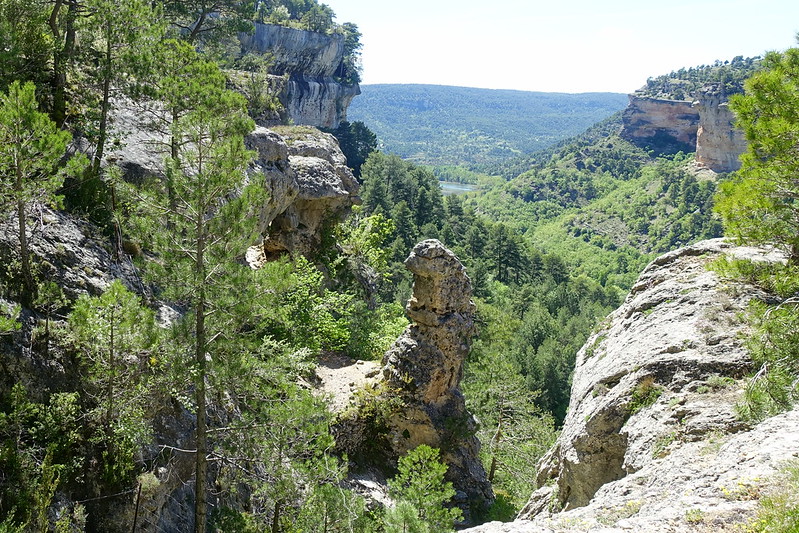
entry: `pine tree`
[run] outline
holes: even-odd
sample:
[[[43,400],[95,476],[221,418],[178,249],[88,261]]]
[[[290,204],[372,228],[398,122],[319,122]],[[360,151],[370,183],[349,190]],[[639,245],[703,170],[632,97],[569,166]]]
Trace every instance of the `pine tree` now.
[[[18,235],[23,282],[23,301],[30,305],[35,294],[35,281],[28,243],[26,206],[33,202],[56,202],[58,198],[55,193],[63,181],[63,174],[58,172],[57,165],[63,155],[70,136],[68,132],[60,131],[47,115],[37,110],[34,84],[14,82],[9,88],[8,93],[0,96],[0,187],[0,203],[14,205],[18,221]]]
[[[126,289],[119,280],[115,280],[100,297],[82,295],[67,319],[76,346],[80,347],[86,364],[89,392],[97,406],[90,415],[92,420],[104,434],[104,465],[106,477],[115,480],[123,479],[133,469],[132,458],[137,448],[148,436],[149,430],[144,420],[146,380],[148,363],[157,341],[156,325],[153,312],[142,305],[138,298]]]
[[[441,533],[453,530],[454,522],[462,517],[461,509],[446,506],[455,494],[452,484],[443,480],[448,467],[439,461],[439,451],[426,445],[420,445],[399,459],[398,473],[389,483],[390,494],[397,502],[408,502],[416,511],[418,519],[422,521],[430,533]]]
[[[244,147],[244,135],[254,127],[246,112],[246,103],[241,95],[220,87],[220,73],[207,63],[197,63],[196,77],[188,81],[181,72],[161,80],[161,91],[178,100],[181,87],[189,86],[196,89],[183,96],[189,98],[179,117],[170,124],[172,142],[169,148],[166,186],[139,194],[140,204],[150,210],[149,215],[139,219],[139,229],[162,258],[152,269],[164,289],[164,297],[186,306],[190,311],[184,318],[184,327],[177,329],[181,343],[193,352],[194,402],[196,413],[195,531],[205,533],[207,516],[206,496],[208,443],[207,380],[212,373],[223,368],[219,347],[228,335],[236,330],[226,320],[236,320],[244,313],[230,310],[238,305],[236,284],[249,270],[239,261],[247,247],[257,241],[257,218],[252,212],[263,200],[264,189],[260,183],[246,183],[244,170],[255,155]]]
[[[742,167],[731,180],[722,184],[716,210],[722,215],[727,233],[749,243],[775,243],[788,253],[791,264],[799,265],[799,150],[797,146],[799,136],[799,47],[782,53],[772,52],[763,59],[763,68],[746,81],[746,94],[735,96],[729,101],[748,142],[747,152],[741,157]]]

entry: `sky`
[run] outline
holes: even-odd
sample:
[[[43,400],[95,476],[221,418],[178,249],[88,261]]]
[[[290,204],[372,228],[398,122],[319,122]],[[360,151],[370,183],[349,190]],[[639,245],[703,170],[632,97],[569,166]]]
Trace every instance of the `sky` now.
[[[363,84],[394,83],[418,83],[547,92],[631,92],[645,84],[647,78],[740,55],[748,57],[795,46],[799,23],[799,0],[549,0],[321,0],[335,10],[337,23],[354,22],[362,33]]]

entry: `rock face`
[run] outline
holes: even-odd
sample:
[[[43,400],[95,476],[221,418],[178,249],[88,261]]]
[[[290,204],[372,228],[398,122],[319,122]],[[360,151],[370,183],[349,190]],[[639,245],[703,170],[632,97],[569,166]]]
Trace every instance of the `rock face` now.
[[[308,255],[319,245],[322,227],[326,222],[343,217],[352,205],[360,202],[357,192],[359,187],[346,163],[346,159],[333,136],[308,127],[277,127],[280,133],[258,126],[246,139],[248,147],[259,153],[249,173],[253,179],[264,177],[266,185],[270,192],[269,201],[261,208],[261,221],[264,240],[258,252],[262,251],[262,257],[268,259],[287,252]]]
[[[310,254],[320,243],[322,227],[325,223],[345,216],[351,206],[359,203],[358,186],[334,137],[309,126],[279,126],[269,129],[259,126],[244,139],[248,148],[256,152],[256,156],[248,171],[249,179],[262,181],[269,192],[267,202],[259,208],[260,228],[264,240],[250,253],[253,263],[287,253]],[[115,129],[122,139],[122,148],[113,154],[114,161],[124,170],[126,180],[137,182],[147,176],[163,175],[163,151],[166,141],[144,127],[135,109],[121,105],[115,120]]]
[[[437,240],[426,240],[416,245],[404,263],[414,274],[413,294],[405,310],[412,322],[383,357],[382,379],[372,387],[374,405],[354,404],[350,409],[351,414],[339,419],[333,431],[340,450],[360,459],[351,481],[356,490],[366,493],[375,493],[370,487],[376,479],[382,486],[393,473],[399,458],[418,446],[424,444],[440,450],[442,462],[448,465],[446,477],[456,489],[455,503],[463,509],[466,522],[471,521],[470,512],[482,512],[495,499],[479,456],[480,443],[475,436],[476,421],[466,409],[464,397],[459,387],[463,371],[463,362],[470,349],[472,336],[475,332],[471,282],[458,258]],[[386,414],[376,419],[369,414],[391,405]]]
[[[485,525],[480,531],[674,531],[729,530],[750,518],[756,503],[752,495],[768,489],[768,481],[785,461],[796,457],[798,410],[775,417],[751,428],[736,418],[734,405],[741,397],[744,375],[752,366],[740,335],[746,328],[739,315],[753,297],[766,298],[758,289],[735,282],[722,282],[706,265],[723,253],[764,261],[785,260],[774,251],[735,247],[720,239],[707,241],[659,257],[645,269],[625,302],[586,343],[577,356],[569,412],[557,442],[539,464],[539,487],[519,517],[525,520],[503,525]]]
[[[102,294],[114,279],[119,279],[133,292],[145,292],[143,285],[127,255],[121,252],[115,253],[112,246],[96,226],[43,206],[28,212],[28,236],[30,251],[40,269],[42,279],[55,282],[71,301],[84,294],[95,296]],[[9,257],[10,251],[18,249],[16,217],[4,217],[0,222],[0,257]]]
[[[693,108],[691,101],[683,101],[669,100],[638,96],[633,94],[630,98],[630,103],[623,113],[623,122],[622,137],[637,145],[645,146],[663,153],[674,153],[678,151],[693,152],[696,148],[697,131],[699,119],[699,112]]]
[[[708,168],[716,172],[731,172],[740,169],[740,162],[738,158],[747,148],[747,143],[742,131],[734,126],[735,117],[729,108],[725,98],[716,91],[708,91],[695,102],[695,106],[698,110],[700,119],[697,134],[696,161],[698,165]]]
[[[275,25],[256,23],[254,34],[240,36],[244,50],[270,55],[275,61],[269,70],[276,75],[288,75],[288,80],[280,97],[289,117],[294,123],[335,129],[346,117],[347,108],[354,97],[361,93],[358,84],[346,85],[334,78],[341,66],[344,55],[344,37],[340,34],[329,35]]]
[[[404,407],[389,420],[389,439],[392,450],[397,457],[422,444],[441,449],[442,459],[449,467],[447,478],[458,492],[459,503],[480,508],[493,500],[493,494],[478,456],[480,444],[474,435],[476,422],[466,409],[464,398],[459,387],[463,371],[463,362],[470,349],[472,336],[475,332],[471,282],[458,258],[437,240],[426,240],[416,245],[404,264],[414,275],[413,295],[406,306],[407,314],[413,322],[383,357],[383,377],[389,388],[399,391],[404,401]]]
[[[660,99],[630,94],[630,102],[623,114],[622,137],[635,144],[662,154],[672,154],[678,151],[695,152],[697,165],[715,172],[731,172],[740,168],[739,156],[746,150],[746,141],[741,131],[734,127],[734,117],[727,104],[727,98],[711,85],[698,94],[697,101]]]

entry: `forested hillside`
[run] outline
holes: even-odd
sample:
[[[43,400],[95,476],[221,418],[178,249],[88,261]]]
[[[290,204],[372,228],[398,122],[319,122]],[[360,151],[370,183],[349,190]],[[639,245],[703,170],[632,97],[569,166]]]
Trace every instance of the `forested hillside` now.
[[[696,170],[690,153],[654,155],[618,137],[614,114],[627,100],[622,94],[556,95],[411,86],[396,94],[373,87],[386,117],[373,120],[356,113],[330,135],[306,126],[256,127],[254,119],[280,104],[267,79],[269,57],[239,56],[238,36],[255,19],[342,37],[348,51],[337,74],[353,84],[358,79],[358,27],[335,24],[331,8],[312,0],[193,2],[0,0],[0,531],[349,532],[452,531],[460,520],[512,519],[535,487],[535,466],[565,419],[575,354],[604,317],[620,303],[641,268],[655,253],[721,233],[712,205],[720,175]],[[380,360],[409,323],[404,311],[413,279],[403,264],[416,242],[435,237],[464,265],[474,292],[476,340],[467,359],[462,385],[468,409],[482,421],[478,428],[467,413],[443,425],[440,451],[423,445],[392,456],[385,442],[412,436],[388,434],[388,420],[407,407],[408,396],[389,386],[350,390],[354,402],[336,412],[319,392],[317,369],[324,361]],[[796,143],[768,143],[748,156],[745,174],[725,185],[719,210],[732,233],[755,241],[780,242],[791,252],[787,276],[766,277],[792,304],[796,259],[795,210],[778,192],[796,185],[789,179],[759,190],[755,179],[772,175],[766,148],[792,154]],[[483,443],[481,459],[492,487],[476,505],[456,493],[441,458],[476,433]],[[499,175],[499,161],[546,146],[551,149],[508,163],[492,188],[466,195],[443,197],[435,173],[418,162],[473,167]],[[764,365],[776,360],[782,372],[761,397],[781,390],[776,409],[790,402],[793,365],[771,347],[768,324],[762,330]],[[737,107],[752,122],[750,140],[763,136],[760,101],[738,100]],[[772,312],[790,326],[776,330],[788,347],[795,346],[794,307],[782,305]],[[772,69],[795,76],[796,55],[769,58]],[[416,387],[411,376],[397,373],[402,386]],[[350,455],[344,444],[358,440],[363,446]],[[780,97],[794,105],[795,85]],[[766,210],[768,226],[750,218]],[[601,119],[588,133],[562,141]],[[462,402],[457,383],[446,384]]]
[[[566,94],[483,89],[427,85],[404,85],[387,84],[362,86],[362,94],[354,100],[348,112],[349,121],[362,121],[380,137],[382,149],[416,163],[435,166],[458,165],[473,169],[478,166],[490,175],[490,167],[510,158],[543,149],[558,141],[579,133],[592,124],[622,109],[627,103],[626,95],[610,93]]]

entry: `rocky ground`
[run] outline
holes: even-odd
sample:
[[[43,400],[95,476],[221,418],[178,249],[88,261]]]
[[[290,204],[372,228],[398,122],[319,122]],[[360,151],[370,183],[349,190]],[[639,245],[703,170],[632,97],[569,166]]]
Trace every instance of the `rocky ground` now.
[[[781,261],[781,256],[775,251],[736,247],[720,239],[707,241],[659,257],[643,272],[624,304],[607,318],[578,354],[568,415],[558,441],[539,465],[539,488],[517,522],[485,524],[470,531],[493,532],[641,531],[654,532],[702,531],[739,531],[754,515],[758,499],[772,489],[782,467],[799,457],[799,409],[751,426],[740,420],[734,411],[752,364],[741,339],[747,328],[741,317],[750,299],[768,297],[751,286],[720,279],[707,265],[724,253],[760,261]]]
[[[354,394],[357,390],[379,381],[380,363],[376,361],[357,361],[341,355],[329,354],[320,360],[315,372],[320,382],[316,390],[325,398],[332,412],[340,412],[349,405]]]

